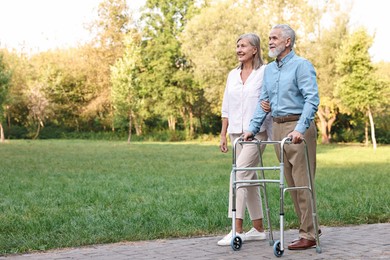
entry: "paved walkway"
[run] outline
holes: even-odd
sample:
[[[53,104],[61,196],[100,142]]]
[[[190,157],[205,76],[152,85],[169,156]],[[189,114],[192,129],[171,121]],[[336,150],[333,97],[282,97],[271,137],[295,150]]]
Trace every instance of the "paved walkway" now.
[[[277,259],[274,255],[273,250],[268,241],[253,241],[244,243],[239,251],[233,251],[230,246],[224,247],[218,246],[217,242],[222,236],[212,237],[205,237],[134,242],[119,243],[57,250],[53,250],[41,253],[34,253],[22,255],[12,255],[5,257],[0,257],[0,259],[13,260],[63,260],[67,259],[122,260],[129,259],[133,260],[152,259],[167,260],[165,259],[202,260],[249,259]],[[302,251],[291,251],[286,249],[281,259],[348,259],[390,259],[390,223],[377,224],[342,227],[321,227],[323,234],[320,239],[322,253],[317,253],[315,249],[310,249]],[[284,232],[286,245],[295,238],[297,234],[297,230],[289,230]],[[279,233],[274,231],[274,238],[279,238]]]

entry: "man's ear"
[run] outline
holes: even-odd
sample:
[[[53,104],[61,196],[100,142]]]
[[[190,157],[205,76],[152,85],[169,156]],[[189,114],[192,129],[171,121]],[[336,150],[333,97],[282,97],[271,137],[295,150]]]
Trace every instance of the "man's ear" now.
[[[287,38],[286,41],[286,48],[289,47],[290,47],[290,50],[292,48],[291,43],[291,38]]]

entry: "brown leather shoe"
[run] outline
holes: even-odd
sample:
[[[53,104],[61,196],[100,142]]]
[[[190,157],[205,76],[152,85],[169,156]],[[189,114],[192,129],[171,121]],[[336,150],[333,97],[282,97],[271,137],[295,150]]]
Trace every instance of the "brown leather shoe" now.
[[[316,246],[316,241],[310,240],[304,238],[300,238],[298,241],[294,242],[289,245],[288,244],[288,249],[291,250],[304,250]]]
[[[318,237],[321,237],[322,233],[321,229],[319,229],[318,232]],[[296,238],[293,240],[292,240],[291,244],[292,243],[296,242],[300,240],[300,238]]]

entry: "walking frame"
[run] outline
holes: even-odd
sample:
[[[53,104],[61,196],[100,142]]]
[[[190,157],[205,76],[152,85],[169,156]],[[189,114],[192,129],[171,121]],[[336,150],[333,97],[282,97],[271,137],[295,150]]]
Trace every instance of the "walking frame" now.
[[[283,255],[285,247],[284,242],[284,197],[286,191],[299,190],[304,190],[309,191],[312,210],[312,216],[315,230],[316,250],[317,253],[321,253],[318,229],[319,231],[316,204],[315,193],[312,188],[313,181],[310,172],[310,167],[306,142],[303,138],[305,153],[306,165],[306,169],[308,180],[308,186],[294,187],[285,187],[284,180],[284,145],[294,145],[289,137],[284,138],[282,141],[261,141],[255,138],[249,141],[245,141],[240,137],[234,141],[233,148],[232,181],[232,236],[231,246],[234,251],[240,250],[243,242],[240,236],[236,235],[236,229],[235,225],[236,219],[236,194],[238,189],[241,188],[253,186],[258,186],[262,188],[264,196],[264,202],[266,209],[266,216],[268,227],[269,244],[273,247],[274,255],[280,257]],[[279,183],[280,201],[280,240],[274,241],[270,215],[270,211],[267,196],[266,183]],[[259,158],[259,167],[252,167],[238,168],[236,165],[236,161],[237,157],[236,153],[238,145],[256,145],[258,150]],[[279,166],[275,166],[265,167],[263,164],[262,154],[260,148],[262,144],[269,144],[280,145],[280,162]],[[236,173],[239,171],[256,171],[257,173],[261,173],[257,180],[236,180]],[[280,171],[280,179],[265,179],[265,175],[264,172],[268,170]]]

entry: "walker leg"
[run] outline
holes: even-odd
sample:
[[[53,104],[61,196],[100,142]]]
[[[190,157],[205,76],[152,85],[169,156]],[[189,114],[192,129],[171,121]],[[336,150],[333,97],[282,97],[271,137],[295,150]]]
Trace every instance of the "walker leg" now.
[[[241,237],[237,236],[236,233],[236,224],[235,226],[236,218],[236,193],[237,189],[236,178],[236,172],[234,169],[232,172],[232,181],[233,185],[232,190],[232,237],[231,246],[234,251],[237,251],[241,249],[242,245],[242,241]]]
[[[272,246],[274,245],[274,241],[272,227],[271,221],[270,210],[268,200],[266,187],[266,183],[264,183],[259,187],[262,187],[263,188],[264,202],[266,214],[267,227],[268,227],[269,242],[270,246]],[[261,177],[264,181],[265,177],[264,170],[262,170],[261,173]],[[260,160],[261,164],[260,166],[263,167],[262,160],[261,162]]]
[[[284,247],[284,187],[283,182],[280,186],[280,250],[282,253],[283,255]]]
[[[312,210],[312,217],[315,231],[316,247],[316,252],[318,253],[322,253],[320,245],[319,235],[318,230],[319,232],[318,219],[316,204],[316,199],[315,192],[313,188],[313,181],[311,173],[310,168],[307,145],[305,140],[304,139],[305,154],[307,174],[309,185],[310,198]]]
[[[275,243],[273,247],[274,254],[276,257],[280,257],[283,255],[284,251],[284,204],[283,206],[284,200],[284,188],[282,183],[280,186],[280,240],[275,241]]]

